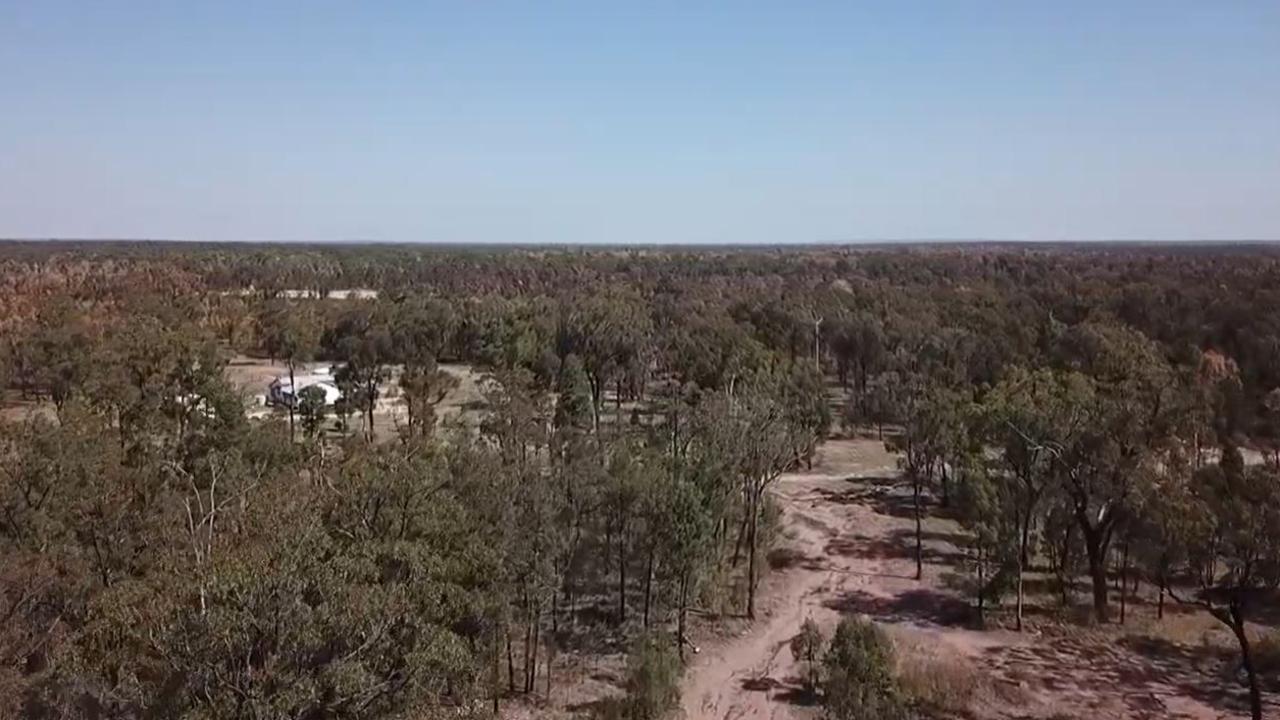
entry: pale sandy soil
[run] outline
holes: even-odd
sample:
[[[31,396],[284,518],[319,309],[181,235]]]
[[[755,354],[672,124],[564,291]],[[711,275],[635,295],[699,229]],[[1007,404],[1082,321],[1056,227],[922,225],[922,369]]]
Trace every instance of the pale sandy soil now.
[[[773,490],[783,510],[784,536],[770,558],[775,568],[766,585],[765,611],[746,634],[704,649],[688,671],[681,701],[685,717],[721,720],[815,717],[817,713],[800,692],[800,670],[788,647],[805,618],[813,618],[828,634],[842,615],[864,614],[885,625],[910,664],[923,651],[934,667],[969,673],[980,680],[967,715],[977,718],[1179,718],[1201,720],[1247,716],[1243,692],[1222,672],[1222,660],[1196,661],[1199,648],[1145,635],[1153,624],[1132,616],[1128,628],[1072,629],[1047,622],[1023,635],[1003,630],[974,630],[966,627],[971,615],[964,599],[944,587],[958,557],[944,524],[930,523],[924,580],[915,581],[909,500],[894,485],[895,461],[876,440],[839,440],[826,443],[811,473],[785,475]],[[1212,622],[1192,616],[1164,622],[1194,624],[1198,632],[1218,633]],[[1268,697],[1271,708],[1280,708],[1280,698]]]
[[[10,391],[0,388],[0,420],[8,422],[21,422],[35,414],[42,414],[47,420],[56,421],[56,415],[53,403],[48,401],[22,400],[18,391]]]
[[[340,300],[355,299],[375,299],[380,295],[376,289],[354,288],[352,289],[338,289],[328,291],[327,298]],[[316,291],[300,289],[287,289],[280,292],[281,296],[292,299],[317,299]],[[241,288],[243,289],[221,291],[220,295],[237,296],[253,296],[257,291],[252,288]]]
[[[281,362],[272,363],[269,359],[238,355],[229,362],[226,373],[231,383],[244,394],[252,415],[264,415],[273,411],[263,408],[262,398],[269,384],[275,377],[287,375],[287,367]],[[481,389],[481,375],[468,365],[460,363],[441,363],[440,368],[458,378],[459,385],[448,394],[437,408],[438,418],[442,422],[456,419],[468,412],[473,414],[484,400]],[[407,415],[396,384],[399,372],[399,367],[391,367],[391,378],[384,383],[382,396],[375,411],[375,427],[380,438],[394,436],[397,427],[407,422]],[[310,363],[297,369],[299,375],[312,373],[318,369],[328,367],[328,363]],[[359,417],[352,420],[356,430],[361,430]]]

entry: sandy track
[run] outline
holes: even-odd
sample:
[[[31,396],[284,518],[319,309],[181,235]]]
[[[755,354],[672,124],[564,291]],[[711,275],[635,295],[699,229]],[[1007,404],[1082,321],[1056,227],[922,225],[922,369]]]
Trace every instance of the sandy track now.
[[[822,448],[813,472],[784,475],[772,490],[783,511],[783,537],[769,559],[775,569],[764,584],[761,614],[745,634],[705,649],[689,669],[682,692],[682,708],[688,720],[815,717],[800,688],[800,671],[787,646],[805,618],[814,618],[828,635],[842,614],[866,614],[889,626],[894,637],[961,665],[978,668],[991,688],[974,715],[983,718],[1180,718],[1191,720],[1244,717],[1241,693],[1210,673],[1172,666],[1162,657],[1151,657],[1127,648],[1113,636],[1055,636],[965,629],[953,620],[967,611],[963,601],[941,588],[956,549],[939,540],[931,543],[924,581],[915,581],[910,549],[910,519],[895,511],[888,486],[897,472],[894,459],[874,440],[832,440]]]
[[[827,551],[846,528],[879,535],[884,519],[864,506],[829,502],[830,495],[844,487],[851,472],[868,475],[893,473],[893,459],[873,444],[831,443],[825,446],[813,473],[784,475],[773,491],[784,511],[784,538],[770,559],[778,567],[767,581],[762,613],[748,634],[705,652],[690,670],[681,698],[686,717],[721,719],[789,717],[795,708],[799,671],[787,645],[808,616],[828,628],[839,618],[838,601],[842,594],[854,586],[875,590],[871,579],[884,572],[882,560],[831,557]]]

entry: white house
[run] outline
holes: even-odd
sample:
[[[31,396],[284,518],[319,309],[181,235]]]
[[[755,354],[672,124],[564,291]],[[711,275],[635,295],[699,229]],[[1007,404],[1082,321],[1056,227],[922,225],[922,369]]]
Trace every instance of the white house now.
[[[294,380],[297,386],[296,393],[288,375],[279,376],[272,380],[267,389],[266,400],[269,404],[287,406],[295,405],[297,396],[308,387],[318,387],[324,392],[325,404],[330,405],[335,403],[341,398],[341,394],[328,368],[319,368],[303,374],[296,374]]]

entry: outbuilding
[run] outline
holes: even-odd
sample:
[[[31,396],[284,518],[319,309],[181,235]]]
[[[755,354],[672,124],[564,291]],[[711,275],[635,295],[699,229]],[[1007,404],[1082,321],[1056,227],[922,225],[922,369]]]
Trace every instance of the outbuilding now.
[[[324,391],[325,405],[332,405],[338,401],[342,395],[330,373],[326,367],[303,374],[296,374],[292,383],[288,375],[278,376],[272,380],[267,389],[266,399],[269,404],[288,407],[296,405],[298,395],[308,387],[317,387]],[[295,393],[295,383],[297,388]]]

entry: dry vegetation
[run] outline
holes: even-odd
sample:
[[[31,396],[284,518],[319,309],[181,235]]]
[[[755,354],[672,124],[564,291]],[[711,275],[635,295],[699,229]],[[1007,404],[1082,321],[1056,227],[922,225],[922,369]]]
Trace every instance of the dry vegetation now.
[[[1256,717],[1278,711],[1280,544],[1280,324],[1256,308],[1280,303],[1280,264],[1270,249],[996,248],[767,252],[430,252],[414,248],[9,245],[2,271],[0,505],[0,716],[232,718],[549,717],[855,717],[858,711],[969,718]],[[274,377],[331,367],[341,400],[264,408],[258,398]],[[792,657],[792,642],[804,627],[844,644],[817,660]]]

